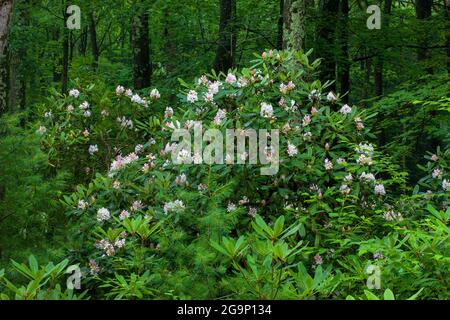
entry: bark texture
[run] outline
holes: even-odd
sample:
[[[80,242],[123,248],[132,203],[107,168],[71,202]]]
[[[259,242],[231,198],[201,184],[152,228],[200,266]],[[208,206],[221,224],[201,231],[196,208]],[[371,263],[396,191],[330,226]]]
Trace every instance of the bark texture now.
[[[234,66],[235,59],[236,43],[236,29],[235,25],[236,9],[236,4],[235,0],[220,0],[220,11],[219,34],[219,40],[215,58],[213,65],[213,68],[217,71],[227,72],[231,68]]]
[[[13,4],[13,0],[0,0],[0,115],[8,110],[8,81],[9,65],[7,55],[8,40],[9,28],[12,12]]]

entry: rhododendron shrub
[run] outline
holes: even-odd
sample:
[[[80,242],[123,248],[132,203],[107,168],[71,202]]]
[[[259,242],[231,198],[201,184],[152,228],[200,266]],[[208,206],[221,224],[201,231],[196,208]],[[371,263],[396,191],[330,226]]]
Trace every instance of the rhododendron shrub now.
[[[406,242],[421,224],[416,214],[431,214],[424,204],[428,201],[444,212],[422,229],[429,238],[434,227],[445,233],[438,223],[448,223],[448,153],[438,152],[439,169],[434,165],[434,195],[418,190],[413,199],[405,182],[407,177],[389,157],[378,150],[366,121],[375,115],[340,102],[339,94],[327,91],[328,84],[315,80],[318,61],[310,62],[306,53],[271,51],[257,57],[252,67],[223,74],[202,75],[191,85],[183,81],[178,105],[153,107],[153,101],[166,99],[153,90],[146,100],[119,86],[113,94],[105,93],[112,100],[105,120],[101,110],[92,108],[94,118],[86,117],[81,105],[87,99],[82,91],[57,105],[46,118],[47,142],[63,154],[60,128],[76,126],[73,141],[79,153],[79,161],[91,167],[99,156],[108,159],[108,169],[98,167],[95,178],[64,199],[73,227],[73,242],[70,249],[71,258],[84,266],[84,283],[97,297],[104,296],[106,288],[114,288],[107,297],[186,298],[216,298],[225,296],[239,298],[337,298],[364,292],[367,266],[375,264],[392,271],[402,254],[395,256],[391,244],[400,252],[411,249]],[[266,158],[278,159],[278,171],[271,175],[260,174],[264,164],[249,164],[247,152],[224,156],[221,164],[199,163],[203,155],[183,150],[174,156],[191,163],[174,164],[172,156],[178,144],[171,139],[174,129],[185,128],[194,134],[196,122],[201,122],[203,130],[216,129],[225,135],[225,129],[279,130],[279,151],[269,147],[264,150]],[[419,270],[402,271],[402,279],[407,282],[424,275]],[[138,283],[143,288],[137,296],[124,291],[125,284]],[[418,285],[401,287],[400,294],[410,296],[422,288]],[[441,242],[432,248],[434,256],[448,251],[448,244]],[[400,286],[394,277],[386,275],[387,285]],[[138,131],[130,130],[128,121],[141,123]],[[437,279],[435,287],[445,288],[444,280]],[[94,131],[89,124],[94,128],[102,127],[98,123],[106,122],[104,130]],[[89,138],[81,136],[84,128],[90,129]],[[66,104],[74,104],[76,111],[68,112]],[[237,159],[246,160],[246,164],[237,164]],[[428,290],[427,296],[440,294]],[[389,254],[393,260],[384,260]],[[426,256],[428,263],[434,257]]]
[[[38,107],[38,113],[44,116],[37,132],[41,137],[42,149],[49,154],[51,164],[56,168],[71,168],[76,182],[89,181],[98,170],[102,171],[113,156],[133,151],[138,153],[142,150],[134,150],[137,139],[141,139],[142,143],[141,149],[146,145],[145,135],[139,134],[139,127],[143,125],[140,120],[147,122],[152,120],[152,114],[160,109],[159,94],[156,89],[140,94],[119,85],[114,92],[106,91],[102,83],[96,83],[80,90],[75,88],[70,90],[68,96],[61,97],[57,92],[53,92],[47,103]]]

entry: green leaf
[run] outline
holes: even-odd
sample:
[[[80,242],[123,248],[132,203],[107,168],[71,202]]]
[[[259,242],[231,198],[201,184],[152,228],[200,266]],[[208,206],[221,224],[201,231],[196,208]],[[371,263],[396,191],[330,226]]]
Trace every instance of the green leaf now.
[[[368,300],[379,300],[379,299],[376,295],[371,292],[367,290],[364,290],[364,292]]]
[[[393,293],[390,289],[386,289],[384,293],[384,300],[395,300],[395,297]]]
[[[281,234],[283,230],[284,224],[285,219],[284,216],[280,216],[276,221],[274,225],[274,228],[273,237],[276,238]]]
[[[33,255],[30,255],[29,260],[29,262],[30,268],[33,273],[37,273],[39,268],[38,265],[38,263],[36,259]]]
[[[412,296],[407,299],[408,300],[416,300],[416,299],[424,289],[425,288],[421,288],[419,291]]]

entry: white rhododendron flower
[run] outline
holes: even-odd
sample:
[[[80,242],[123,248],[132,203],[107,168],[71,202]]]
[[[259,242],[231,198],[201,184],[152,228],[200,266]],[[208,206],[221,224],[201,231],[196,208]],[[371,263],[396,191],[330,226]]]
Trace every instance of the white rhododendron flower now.
[[[320,99],[320,95],[321,95],[320,91],[319,91],[316,89],[315,89],[311,91],[309,95],[309,99],[312,100],[316,100]]]
[[[166,107],[164,116],[166,117],[164,118],[169,118],[173,116],[174,112],[173,108],[169,107]]]
[[[280,86],[280,91],[282,94],[286,94],[294,89],[295,89],[295,84],[291,81],[289,81],[288,84],[281,83]]]
[[[393,220],[402,221],[403,219],[401,213],[397,213],[392,210],[390,210],[388,211],[383,213],[383,218],[387,221],[395,221]]]
[[[375,194],[380,195],[384,195],[386,194],[385,190],[384,185],[380,184],[376,184],[374,190]]]
[[[186,184],[187,182],[187,177],[184,173],[182,174],[177,176],[175,180],[175,182],[176,184],[181,186],[182,185]]]
[[[342,106],[339,112],[345,115],[346,114],[348,114],[352,112],[352,108],[349,105],[345,104],[346,105]]]
[[[349,194],[351,190],[349,186],[345,184],[344,184],[340,186],[340,192],[345,195],[348,195]]]
[[[85,200],[81,199],[82,200],[79,200],[77,207],[77,208],[81,210],[85,210],[87,209],[89,205]]]
[[[376,180],[374,175],[370,173],[368,173],[362,172],[360,176],[360,179],[363,180],[370,181],[374,181]]]
[[[238,82],[238,86],[241,88],[246,87],[248,85],[248,81],[246,77],[244,76],[243,76],[239,78]]]
[[[110,173],[112,173],[121,169],[127,165],[139,159],[139,157],[134,153],[132,153],[123,158],[122,155],[118,155],[114,161],[112,163],[110,169]]]
[[[311,122],[311,116],[308,114],[307,114],[303,117],[302,122],[303,126],[308,126]]]
[[[248,210],[248,215],[251,215],[249,216],[255,217],[257,213],[257,209],[254,207],[250,207]]]
[[[125,92],[125,95],[130,98],[133,96],[133,93],[131,89],[127,89]]]
[[[448,191],[450,191],[450,181],[448,181],[444,179],[442,183],[442,186],[443,190]]]
[[[80,93],[77,89],[73,89],[69,91],[69,96],[76,98],[78,98],[80,94]]]
[[[141,210],[145,207],[141,200],[137,200],[132,203],[131,210],[133,211],[137,211]]]
[[[295,145],[294,145],[289,142],[288,143],[287,152],[290,157],[291,157],[295,155],[297,155],[298,151]]]
[[[330,91],[327,96],[327,101],[328,101],[333,103],[337,101],[337,98],[335,94],[334,93]]]
[[[231,84],[235,83],[237,80],[236,76],[234,74],[230,73],[228,73],[228,74],[225,81],[226,83]]]
[[[166,215],[172,212],[179,212],[185,209],[185,207],[184,203],[180,200],[174,200],[176,201],[165,203],[164,205],[164,209],[163,207],[164,212]]]
[[[90,105],[87,101],[84,101],[81,105],[80,103],[79,109],[81,110],[85,110],[89,109]]]
[[[216,114],[213,122],[217,125],[221,125],[222,121],[226,118],[226,115],[227,113],[225,109],[219,109]]]
[[[91,156],[98,152],[99,150],[97,145],[90,145],[88,151]]]
[[[347,182],[351,182],[353,181],[353,177],[351,173],[348,174],[348,175],[344,177],[344,181]]]
[[[192,90],[190,90],[187,95],[187,101],[191,103],[196,103],[194,102],[198,101],[198,95],[196,91]]]
[[[358,157],[357,162],[358,164],[363,165],[369,165],[369,166],[373,164],[372,158],[368,156],[364,155],[366,154],[362,154]]]
[[[151,90],[150,94],[150,98],[154,100],[156,100],[160,98],[161,96],[159,91],[155,88]]]
[[[117,120],[123,128],[125,128],[132,129],[133,127],[133,121],[124,117],[120,118],[117,118]]]
[[[128,210],[124,210],[120,213],[119,218],[121,220],[123,220],[130,217],[131,216],[130,212],[126,211]]]
[[[131,98],[131,100],[132,102],[143,106],[147,106],[147,103],[145,99],[141,97],[137,94],[134,94]]]
[[[119,85],[116,88],[115,92],[117,96],[123,95],[125,92],[125,88],[123,86]]]
[[[210,92],[206,92],[203,94],[203,98],[205,102],[209,103],[213,103],[214,101],[214,94]]]
[[[327,158],[324,161],[324,166],[326,170],[331,170],[333,167],[333,165],[331,161]]]
[[[114,244],[115,247],[119,248],[123,248],[125,245],[125,241],[127,240],[123,239],[118,239],[120,240],[117,240]]]
[[[441,169],[437,168],[435,168],[432,173],[432,177],[436,179],[442,179],[442,175],[443,173]]]
[[[38,133],[42,135],[43,134],[45,134],[47,130],[45,126],[40,126],[37,131]]]
[[[218,81],[214,81],[208,85],[208,92],[213,95],[217,94],[219,91],[220,87],[222,83]]]
[[[272,105],[264,102],[262,102],[261,105],[260,115],[265,118],[269,118],[273,117],[273,109]]]
[[[361,154],[365,154],[369,156],[372,156],[374,151],[374,148],[372,144],[368,144],[360,143],[355,149],[356,152]]]
[[[100,222],[109,220],[111,216],[109,210],[105,208],[102,208],[98,210],[97,215],[97,220]]]
[[[234,211],[238,208],[237,207],[234,203],[230,202],[229,202],[227,206],[227,212],[229,212],[229,213]]]
[[[190,163],[192,159],[192,157],[190,151],[186,150],[187,149],[183,149],[179,151],[177,158],[177,162],[182,163]]]

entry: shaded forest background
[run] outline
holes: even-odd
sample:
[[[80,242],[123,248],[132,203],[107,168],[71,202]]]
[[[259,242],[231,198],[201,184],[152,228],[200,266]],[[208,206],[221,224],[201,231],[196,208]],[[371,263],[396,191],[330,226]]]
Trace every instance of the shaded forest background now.
[[[450,47],[450,0],[385,1],[307,0],[254,1],[250,0],[136,0],[132,1],[100,0],[0,0],[1,13],[0,30],[0,115],[4,115],[0,124],[1,149],[0,166],[0,259],[27,255],[43,233],[29,231],[42,228],[39,215],[53,205],[51,195],[60,195],[62,187],[71,190],[51,168],[40,169],[45,157],[36,155],[40,145],[22,130],[36,118],[32,108],[45,100],[51,89],[66,94],[70,88],[97,82],[112,88],[119,84],[141,90],[157,87],[162,94],[176,100],[179,78],[190,79],[201,73],[220,72],[246,65],[254,58],[254,53],[274,48],[281,49],[313,50],[312,57],[324,59],[318,75],[322,82],[331,81],[330,90],[338,92],[348,104],[378,110],[378,118],[372,119],[377,125],[378,145],[388,152],[410,173],[409,180],[412,186],[418,179],[417,165],[423,163],[423,154],[449,143],[448,118],[438,117],[437,104],[425,102],[440,102],[439,107],[449,104],[441,99],[449,93]],[[65,27],[66,10],[72,3],[81,7],[81,30],[70,30]],[[366,7],[376,3],[381,9],[381,29],[368,30]],[[55,213],[45,225],[57,229],[62,213]],[[46,229],[45,236],[54,237],[57,233]],[[17,113],[21,115],[12,119],[5,116]],[[43,183],[41,179],[49,176],[54,178]],[[30,191],[29,185],[39,186]],[[15,217],[16,212],[27,213]]]

